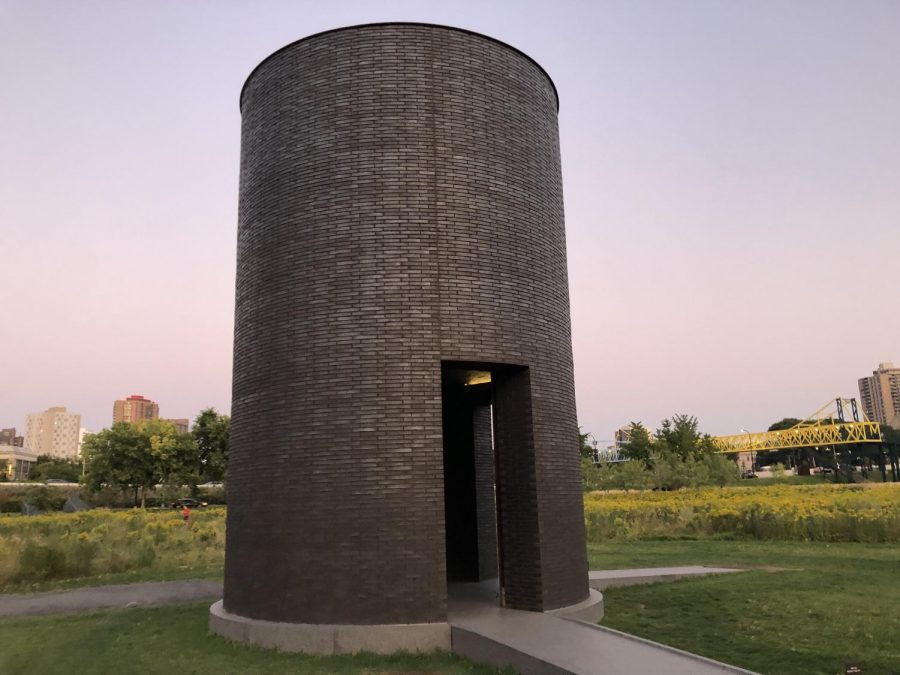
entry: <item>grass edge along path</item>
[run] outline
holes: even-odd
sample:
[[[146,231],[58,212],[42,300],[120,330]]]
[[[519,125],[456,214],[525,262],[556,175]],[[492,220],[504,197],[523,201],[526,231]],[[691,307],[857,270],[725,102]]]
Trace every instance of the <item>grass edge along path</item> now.
[[[197,580],[224,581],[224,566],[220,563],[207,565],[174,569],[147,569],[97,575],[33,582],[10,583],[0,588],[0,594],[15,594],[38,593],[69,590],[83,588],[151,582],[187,580]]]
[[[606,589],[604,593],[605,615],[600,624],[762,673],[792,674],[843,673],[847,664],[860,663],[864,673],[900,673],[900,548],[895,545],[848,543],[839,544],[743,541],[679,540],[591,544],[588,549],[592,569],[694,564],[748,567],[752,570],[739,574],[687,579],[669,583]],[[773,568],[788,568],[778,572],[766,571]]]
[[[514,672],[480,665],[448,652],[438,651],[425,654],[400,653],[384,656],[367,653],[326,657],[286,653],[240,645],[207,632],[209,602],[197,604],[141,609],[118,610],[73,616],[32,617],[0,620],[0,673],[15,673],[21,675],[105,675],[116,672],[131,672],[146,675],[196,674],[237,675],[363,673],[370,675],[381,673],[445,673],[449,675],[473,674],[484,675]]]

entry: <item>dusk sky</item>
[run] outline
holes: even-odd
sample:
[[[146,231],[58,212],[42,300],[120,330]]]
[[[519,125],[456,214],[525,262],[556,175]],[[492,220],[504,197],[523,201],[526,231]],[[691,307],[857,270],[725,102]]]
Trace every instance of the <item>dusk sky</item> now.
[[[900,4],[895,0],[496,2],[359,2],[0,0],[0,305],[4,319],[0,339],[0,427],[24,428],[26,414],[59,404],[82,414],[82,425],[95,432],[111,423],[113,400],[135,393],[155,399],[163,417],[194,417],[202,407],[230,408],[231,363],[240,119],[237,94],[255,64],[286,43],[322,30],[361,23],[397,20],[448,24],[487,34],[525,51],[547,70],[558,87],[579,421],[600,440],[634,419],[653,427],[675,412],[697,415],[702,429],[716,435],[763,429],[783,416],[804,416],[837,395],[858,397],[857,381],[883,361],[900,362]]]

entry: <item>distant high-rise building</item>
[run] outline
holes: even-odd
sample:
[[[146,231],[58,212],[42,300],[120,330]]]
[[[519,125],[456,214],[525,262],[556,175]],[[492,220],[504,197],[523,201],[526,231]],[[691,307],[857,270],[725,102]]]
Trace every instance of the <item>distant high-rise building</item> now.
[[[24,439],[24,447],[39,455],[47,455],[67,459],[78,458],[79,446],[80,415],[75,413],[67,412],[65,407],[52,407],[43,412],[28,414],[26,424],[26,431]]]
[[[189,419],[183,418],[179,418],[175,419],[165,419],[164,421],[168,422],[174,425],[179,433],[186,433],[189,431],[189,427],[190,423]]]
[[[114,401],[113,424],[124,422],[134,423],[144,421],[159,419],[159,407],[157,403],[140,395],[131,395],[127,399]]]
[[[16,428],[7,428],[5,429],[0,429],[0,446],[24,447],[24,437],[16,435]]]
[[[900,368],[896,368],[892,362],[881,363],[871,376],[859,379],[859,390],[863,408],[868,418],[873,421],[896,427],[900,426]]]

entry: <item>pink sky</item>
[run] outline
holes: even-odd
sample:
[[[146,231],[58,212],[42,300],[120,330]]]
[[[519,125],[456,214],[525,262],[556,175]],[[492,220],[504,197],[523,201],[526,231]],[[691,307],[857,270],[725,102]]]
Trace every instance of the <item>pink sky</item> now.
[[[1,0],[0,13],[0,247],[3,261],[0,302],[5,320],[0,336],[0,426],[24,427],[25,414],[59,404],[80,413],[91,431],[110,425],[113,400],[136,392],[155,399],[165,417],[193,417],[205,405],[229,410],[241,83],[260,60],[288,42],[325,29],[364,22],[398,20],[449,24],[488,34],[524,50],[544,66],[559,89],[579,420],[601,440],[632,419],[652,425],[676,412],[695,414],[704,430],[718,434],[764,428],[781,417],[806,415],[836,395],[858,396],[856,381],[884,361],[900,361],[900,39],[900,2],[859,1],[511,2],[153,2]]]

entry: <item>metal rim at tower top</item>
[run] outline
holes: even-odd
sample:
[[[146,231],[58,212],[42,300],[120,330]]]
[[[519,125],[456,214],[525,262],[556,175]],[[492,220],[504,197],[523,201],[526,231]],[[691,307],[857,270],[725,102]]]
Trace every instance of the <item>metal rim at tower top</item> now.
[[[212,628],[237,639],[312,652],[447,648],[448,581],[499,577],[502,601],[510,608],[544,611],[576,604],[589,596],[571,346],[556,90],[546,73],[531,58],[501,42],[467,31],[427,24],[387,23],[333,30],[295,42],[264,60],[250,75],[241,94],[242,130],[232,416],[224,601],[211,612]]]
[[[392,26],[415,26],[435,28],[454,31],[479,37],[496,43],[521,55],[530,61],[545,75],[553,90],[556,100],[557,112],[559,108],[559,100],[558,91],[552,78],[542,66],[533,58],[526,53],[507,43],[492,37],[477,32],[462,28],[424,22],[374,22],[365,24],[358,24],[330,29],[306,36],[290,43],[275,51],[261,61],[250,73],[245,80],[239,96],[239,107],[242,106],[244,92],[253,77],[259,69],[263,67],[265,63],[285,50],[290,49],[300,43],[333,33],[364,28]]]

